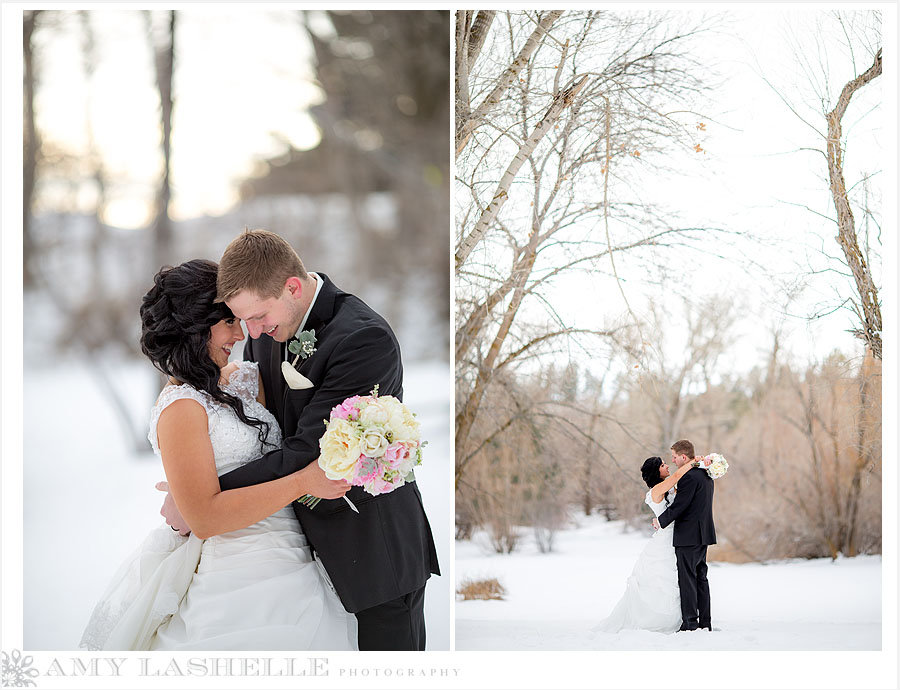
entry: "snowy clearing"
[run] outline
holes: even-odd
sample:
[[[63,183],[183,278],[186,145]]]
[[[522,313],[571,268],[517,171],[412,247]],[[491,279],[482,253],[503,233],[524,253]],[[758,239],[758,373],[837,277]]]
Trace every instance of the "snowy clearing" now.
[[[629,631],[613,634],[591,632],[591,628],[608,615],[624,591],[625,582],[650,531],[626,531],[623,523],[592,516],[579,518],[579,527],[558,532],[554,553],[541,554],[528,538],[518,551],[508,555],[491,553],[484,532],[456,544],[456,583],[497,577],[507,592],[503,601],[456,601],[456,650],[642,650],[654,647],[675,650],[701,647],[738,651],[799,650],[880,650],[882,625],[881,604],[881,556],[863,556],[851,559],[796,560],[764,564],[709,563],[709,577],[714,630],[675,634]]]

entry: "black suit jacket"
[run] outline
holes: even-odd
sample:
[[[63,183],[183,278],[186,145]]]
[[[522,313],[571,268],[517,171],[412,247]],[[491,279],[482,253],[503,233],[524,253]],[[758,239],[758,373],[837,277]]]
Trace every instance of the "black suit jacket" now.
[[[285,345],[264,334],[246,343],[244,357],[259,364],[267,405],[285,432],[282,447],[220,477],[222,490],[262,483],[297,471],[319,458],[319,441],[332,408],[353,395],[367,395],[378,383],[380,395],[392,395],[402,400],[402,368],[399,344],[387,322],[357,297],[339,290],[323,273],[316,273],[324,282],[303,329],[315,329],[316,353],[299,363],[298,370],[314,384],[313,389],[293,390],[288,387],[281,373]],[[375,497],[354,486],[347,495],[361,513],[355,514],[343,499],[321,501],[313,510],[297,503],[292,504],[308,540],[321,559],[347,611],[356,613],[421,588],[432,573],[439,574],[435,545],[418,488],[413,481],[389,493]]]
[[[693,468],[679,480],[676,496],[672,504],[658,517],[659,527],[664,528],[674,521],[673,546],[711,545],[717,543],[712,515],[714,482],[705,469]]]

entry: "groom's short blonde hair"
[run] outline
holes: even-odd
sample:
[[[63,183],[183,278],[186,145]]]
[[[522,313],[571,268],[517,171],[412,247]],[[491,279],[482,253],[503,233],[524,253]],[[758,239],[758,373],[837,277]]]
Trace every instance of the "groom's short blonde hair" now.
[[[695,453],[693,444],[687,440],[679,440],[672,445],[671,448],[678,455],[686,455],[688,459],[694,459]]]
[[[219,264],[217,279],[217,296],[216,301],[223,302],[246,290],[254,292],[263,299],[280,296],[288,279],[294,276],[304,280],[309,276],[299,257],[290,245],[282,238],[276,234],[265,230],[245,228],[243,233],[233,240],[226,249]]]

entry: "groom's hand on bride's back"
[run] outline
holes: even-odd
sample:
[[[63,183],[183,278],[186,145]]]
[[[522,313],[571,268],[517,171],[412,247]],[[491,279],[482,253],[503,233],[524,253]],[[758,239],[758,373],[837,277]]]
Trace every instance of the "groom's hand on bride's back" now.
[[[174,500],[169,492],[169,487],[167,481],[161,481],[154,486],[157,490],[166,492],[166,494],[160,513],[165,519],[167,524],[175,531],[183,536],[187,536],[191,533],[191,529],[181,514],[176,505]]]

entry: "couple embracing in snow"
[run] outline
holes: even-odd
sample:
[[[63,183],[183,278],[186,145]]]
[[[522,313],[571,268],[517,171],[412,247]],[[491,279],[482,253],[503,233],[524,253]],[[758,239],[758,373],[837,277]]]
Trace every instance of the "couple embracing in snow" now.
[[[640,468],[643,478],[650,488],[645,496],[645,501],[656,517],[653,521],[656,532],[642,551],[627,582],[624,594],[609,616],[596,627],[596,631],[614,633],[624,629],[643,629],[660,632],[688,631],[700,629],[712,630],[706,558],[708,546],[717,543],[712,513],[714,487],[713,478],[722,475],[727,468],[724,458],[713,457],[695,458],[693,443],[681,439],[671,446],[671,460],[678,469],[671,473],[668,466],[660,457],[649,457]]]

